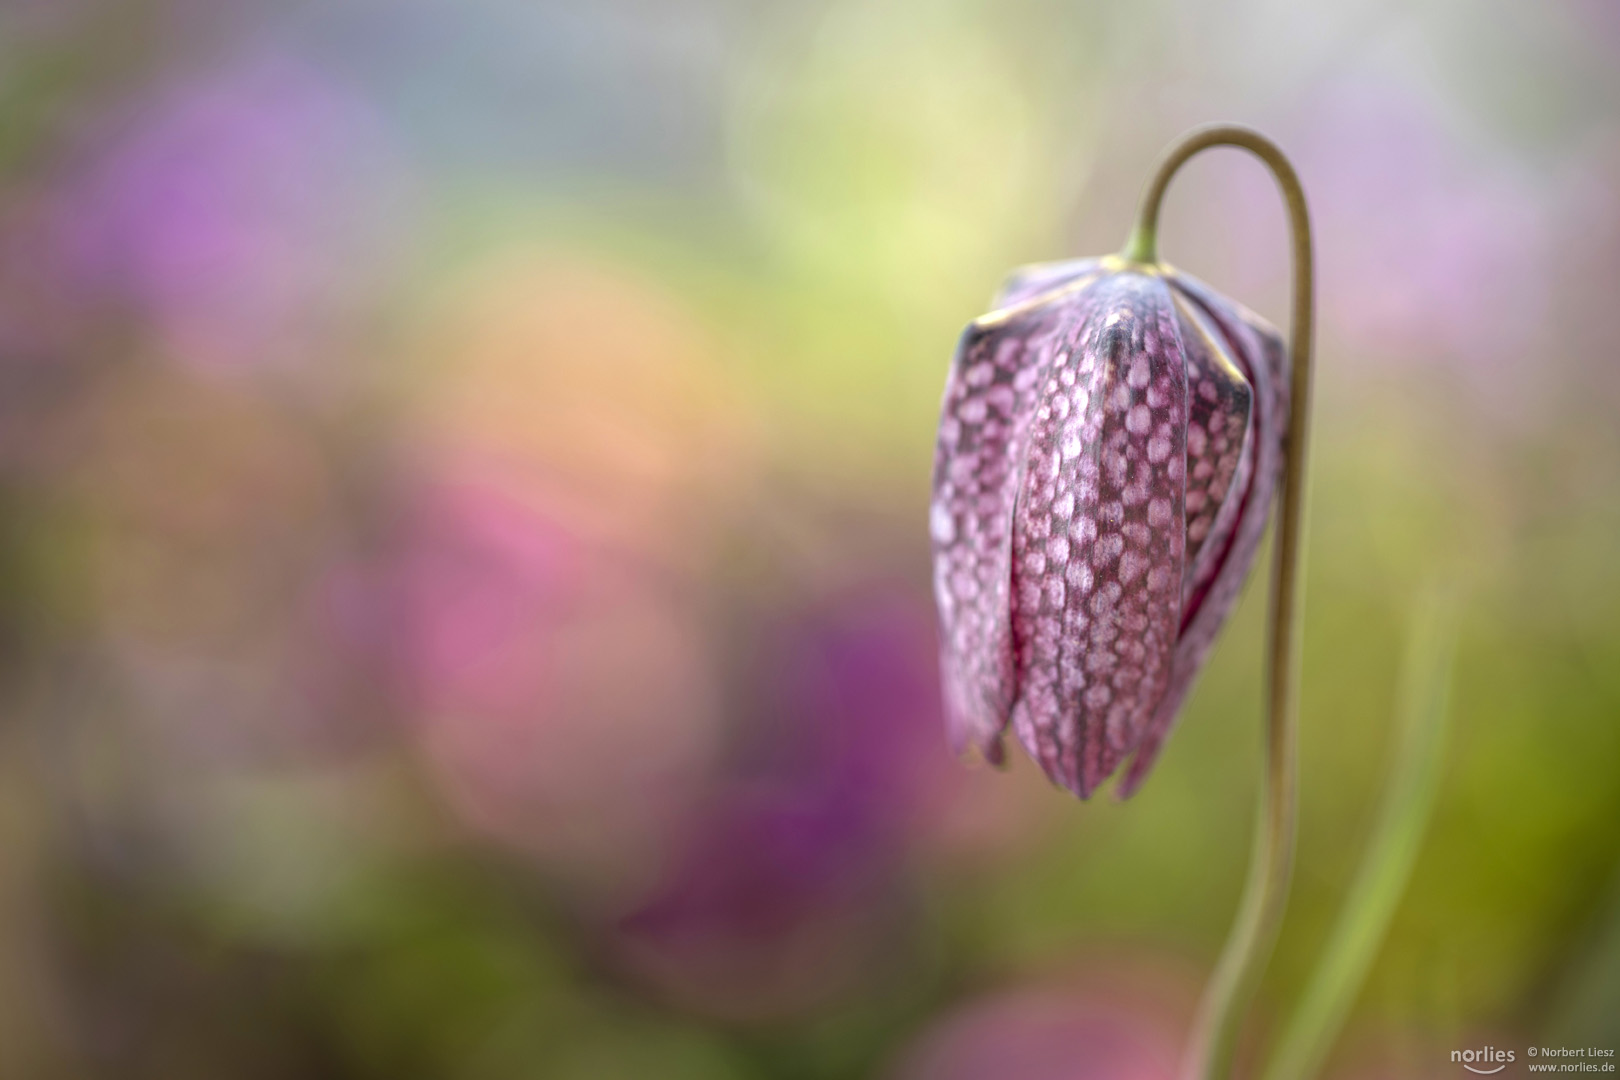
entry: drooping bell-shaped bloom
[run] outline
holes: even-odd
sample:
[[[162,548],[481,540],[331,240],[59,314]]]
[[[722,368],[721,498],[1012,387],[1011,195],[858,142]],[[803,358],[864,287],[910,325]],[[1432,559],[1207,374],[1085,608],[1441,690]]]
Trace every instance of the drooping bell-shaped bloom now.
[[[1130,758],[1119,794],[1131,795],[1148,772],[1253,563],[1280,471],[1288,407],[1289,357],[1278,332],[1259,317],[1177,270],[1109,258],[1034,265],[1013,273],[990,313],[970,323],[961,340],[945,389],[935,464],[931,518],[947,723],[952,744],[1001,761],[1001,737],[1008,724],[1051,779],[1085,798]]]

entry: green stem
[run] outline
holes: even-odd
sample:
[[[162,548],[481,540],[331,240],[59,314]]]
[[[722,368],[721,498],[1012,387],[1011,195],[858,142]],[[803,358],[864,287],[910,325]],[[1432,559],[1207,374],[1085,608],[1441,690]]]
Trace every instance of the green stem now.
[[[1359,992],[1403,892],[1418,853],[1440,783],[1451,672],[1456,642],[1457,590],[1435,584],[1420,599],[1408,643],[1397,706],[1399,737],[1378,821],[1329,942],[1298,1007],[1264,1073],[1264,1080],[1299,1080],[1317,1073]]]
[[[1157,228],[1160,205],[1172,177],[1189,158],[1210,147],[1231,145],[1256,155],[1271,171],[1287,206],[1292,239],[1293,288],[1290,351],[1292,362],[1291,408],[1285,445],[1283,485],[1274,538],[1274,561],[1268,628],[1265,759],[1260,792],[1260,812],[1247,884],[1229,937],[1201,1001],[1183,1063],[1185,1080],[1219,1080],[1229,1074],[1237,1031],[1270,952],[1288,894],[1297,817],[1296,767],[1299,582],[1314,313],[1312,239],[1305,197],[1295,170],[1279,148],[1259,132],[1236,125],[1213,125],[1192,131],[1166,152],[1143,196],[1135,228],[1122,255],[1133,262],[1157,263]]]

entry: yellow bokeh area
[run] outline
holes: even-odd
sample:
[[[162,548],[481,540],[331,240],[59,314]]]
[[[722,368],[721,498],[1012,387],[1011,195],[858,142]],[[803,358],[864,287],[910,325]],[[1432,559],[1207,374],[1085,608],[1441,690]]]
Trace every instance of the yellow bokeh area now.
[[[518,476],[548,508],[600,543],[637,549],[651,556],[675,553],[713,530],[710,523],[729,517],[726,503],[745,498],[760,471],[761,435],[745,390],[728,377],[720,340],[680,298],[638,269],[580,253],[536,245],[535,250],[502,251],[452,276],[411,338],[423,378],[409,389],[403,417],[421,454],[483,457]]]

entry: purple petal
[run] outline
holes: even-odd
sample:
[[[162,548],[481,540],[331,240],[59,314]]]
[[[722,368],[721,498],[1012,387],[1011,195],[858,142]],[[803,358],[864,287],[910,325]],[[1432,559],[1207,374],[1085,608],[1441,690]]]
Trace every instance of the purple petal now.
[[[1015,269],[1004,282],[993,306],[998,309],[1028,302],[1054,290],[1082,287],[1103,273],[1101,260],[1093,258],[1030,264]]]
[[[1201,607],[1209,586],[1229,553],[1229,544],[1253,474],[1253,394],[1249,382],[1229,352],[1220,333],[1194,305],[1178,296],[1176,305],[1187,364],[1188,390],[1188,424],[1186,500],[1188,554],[1183,589],[1182,628],[1189,624]]]
[[[1224,525],[1204,540],[1213,570],[1205,586],[1193,585],[1176,650],[1168,685],[1117,793],[1126,799],[1138,789],[1157,757],[1180,708],[1242,588],[1258,550],[1282,464],[1288,412],[1290,361],[1280,333],[1257,315],[1228,300],[1192,277],[1174,271],[1168,278],[1184,315],[1220,346],[1252,386],[1251,448],[1242,456],[1253,459],[1247,484],[1241,475],[1245,468],[1241,458],[1233,481],[1235,518],[1228,533]],[[1211,547],[1222,542],[1217,532],[1226,532],[1223,552]],[[1195,581],[1205,576],[1195,569]]]
[[[930,526],[933,541],[935,589],[941,622],[943,687],[949,739],[958,753],[971,744],[992,761],[1001,761],[1000,739],[1016,694],[1009,593],[1013,511],[1037,392],[1054,357],[1071,350],[1080,322],[1072,304],[1039,303],[1004,308],[972,322],[962,337],[945,390],[934,471]]]
[[[1086,798],[1138,745],[1168,682],[1178,627],[1185,552],[1186,373],[1171,294],[1161,277],[1120,271],[1081,289],[1046,295],[1084,318],[1078,348],[1053,356],[1030,432],[1026,467],[1014,521],[1012,585],[1012,629],[1017,648],[1017,700],[1012,719],[1020,739],[1053,780]]]

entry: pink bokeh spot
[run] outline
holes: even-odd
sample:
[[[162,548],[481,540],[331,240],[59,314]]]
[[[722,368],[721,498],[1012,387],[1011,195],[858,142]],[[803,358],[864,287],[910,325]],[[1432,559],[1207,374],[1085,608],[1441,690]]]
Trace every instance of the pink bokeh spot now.
[[[474,477],[441,482],[408,514],[407,542],[393,567],[405,614],[409,678],[426,709],[518,707],[534,693],[539,671],[519,659],[527,640],[544,633],[579,602],[590,552],[575,535],[492,483]]]
[[[893,1073],[893,1080],[1173,1080],[1178,1042],[1166,1019],[1116,1001],[1098,992],[1026,987],[998,994],[948,1015],[924,1036]]]
[[[397,247],[405,186],[401,166],[375,113],[359,97],[300,61],[274,55],[253,58],[172,87],[131,108],[123,122],[61,191],[58,213],[80,291],[133,311],[155,329],[166,349],[182,362],[208,371],[249,368],[301,361],[323,333],[346,317]]]
[[[1551,268],[1551,218],[1528,178],[1512,172],[1485,147],[1470,145],[1440,113],[1438,105],[1419,94],[1355,86],[1342,90],[1301,150],[1301,169],[1311,180],[1318,227],[1324,313],[1330,329],[1367,355],[1447,362],[1470,374],[1481,387],[1531,368],[1522,362],[1546,313],[1548,272]]]
[[[548,512],[543,498],[485,462],[446,463],[428,478],[398,523],[396,547],[386,571],[400,679],[418,717],[421,747],[450,808],[472,829],[589,883],[615,884],[656,870],[659,852],[680,832],[709,774],[718,741],[718,710],[705,631],[692,608],[653,574],[582,539]]]

